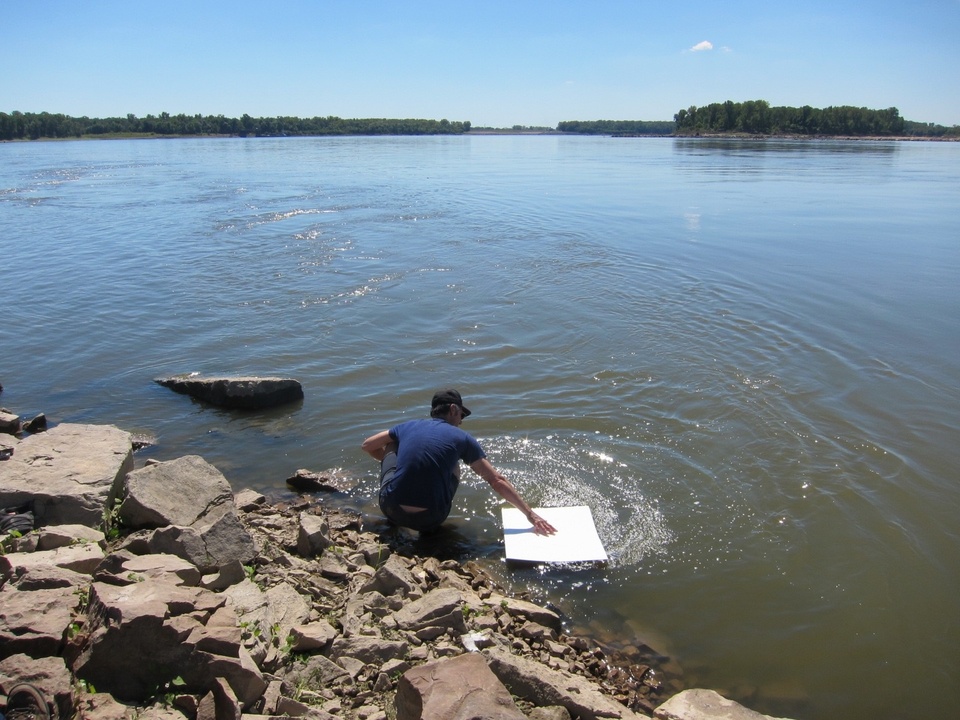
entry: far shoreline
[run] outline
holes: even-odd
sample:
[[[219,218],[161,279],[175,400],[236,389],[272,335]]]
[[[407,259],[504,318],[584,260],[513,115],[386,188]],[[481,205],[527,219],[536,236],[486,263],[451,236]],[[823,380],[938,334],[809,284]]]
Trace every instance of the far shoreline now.
[[[52,137],[12,139],[1,139],[0,144],[38,143],[76,141],[119,140],[215,139],[269,139],[294,138],[426,137],[503,136],[539,136],[594,137],[622,139],[666,139],[764,141],[779,140],[818,142],[827,141],[894,142],[960,142],[960,136],[919,136],[901,135],[893,136],[871,135],[815,135],[787,134],[713,133],[647,134],[611,133],[607,134],[573,133],[554,130],[472,129],[463,133],[389,134],[266,135],[125,133],[94,135],[84,135],[77,137]]]

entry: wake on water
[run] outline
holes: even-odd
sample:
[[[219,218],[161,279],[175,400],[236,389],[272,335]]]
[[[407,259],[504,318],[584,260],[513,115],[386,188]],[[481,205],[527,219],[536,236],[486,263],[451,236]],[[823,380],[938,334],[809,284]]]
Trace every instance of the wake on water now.
[[[608,454],[610,445],[591,435],[559,436],[551,435],[541,439],[535,439],[507,436],[483,439],[483,444],[493,464],[504,471],[526,500],[535,507],[555,507],[585,505],[590,508],[600,537],[612,566],[628,566],[637,564],[650,555],[663,553],[673,537],[656,502],[645,495],[641,478],[636,475],[631,467]]]

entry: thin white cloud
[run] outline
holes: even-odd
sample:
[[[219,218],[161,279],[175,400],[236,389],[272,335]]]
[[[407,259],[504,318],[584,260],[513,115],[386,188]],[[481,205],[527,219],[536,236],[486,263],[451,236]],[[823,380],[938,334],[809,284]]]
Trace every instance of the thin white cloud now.
[[[691,49],[690,47],[690,52],[696,52],[713,50],[713,44],[706,40],[696,44]]]

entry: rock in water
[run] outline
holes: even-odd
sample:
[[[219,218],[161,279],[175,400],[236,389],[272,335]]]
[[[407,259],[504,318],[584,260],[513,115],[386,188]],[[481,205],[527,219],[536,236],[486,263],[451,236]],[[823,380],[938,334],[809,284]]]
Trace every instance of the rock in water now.
[[[167,378],[159,378],[154,381],[177,392],[190,396],[216,406],[233,409],[257,410],[302,400],[304,396],[301,384],[296,379],[273,377],[204,377],[196,375],[181,375]]]

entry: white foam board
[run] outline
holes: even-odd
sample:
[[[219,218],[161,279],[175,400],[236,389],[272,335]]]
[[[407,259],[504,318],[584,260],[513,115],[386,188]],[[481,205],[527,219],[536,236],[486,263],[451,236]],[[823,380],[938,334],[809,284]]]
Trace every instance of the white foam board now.
[[[589,506],[572,506],[568,507],[534,508],[535,512],[552,524],[557,530],[556,534],[549,536],[537,535],[524,515],[515,507],[502,507],[505,555],[508,561],[541,563],[604,562],[608,559],[596,529]]]

